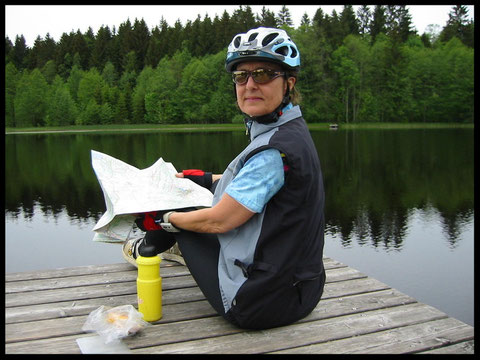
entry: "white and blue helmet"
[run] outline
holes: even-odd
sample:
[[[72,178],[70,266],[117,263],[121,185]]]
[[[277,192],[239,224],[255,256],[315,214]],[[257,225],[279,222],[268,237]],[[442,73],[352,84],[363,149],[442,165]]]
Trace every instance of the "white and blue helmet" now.
[[[270,61],[278,63],[288,70],[299,70],[300,64],[300,54],[295,44],[284,30],[272,28],[259,27],[248,31],[247,33],[242,33],[235,35],[228,47],[227,56],[225,64],[226,70],[229,72],[233,71],[238,63],[246,61]]]

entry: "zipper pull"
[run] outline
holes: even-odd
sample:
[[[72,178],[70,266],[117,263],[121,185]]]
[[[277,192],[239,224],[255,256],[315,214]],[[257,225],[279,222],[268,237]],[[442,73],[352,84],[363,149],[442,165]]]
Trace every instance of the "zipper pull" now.
[[[244,120],[244,121],[246,129],[246,135],[249,136],[250,136],[250,132],[252,123],[252,120],[247,118],[245,119]]]

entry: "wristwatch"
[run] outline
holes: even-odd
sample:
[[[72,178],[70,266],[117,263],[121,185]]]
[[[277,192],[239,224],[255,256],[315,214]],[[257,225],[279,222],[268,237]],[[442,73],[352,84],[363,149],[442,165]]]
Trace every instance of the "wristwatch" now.
[[[163,222],[160,222],[160,225],[165,231],[170,232],[180,232],[180,230],[172,225],[169,221],[169,216],[175,211],[171,211],[166,213],[163,216]]]

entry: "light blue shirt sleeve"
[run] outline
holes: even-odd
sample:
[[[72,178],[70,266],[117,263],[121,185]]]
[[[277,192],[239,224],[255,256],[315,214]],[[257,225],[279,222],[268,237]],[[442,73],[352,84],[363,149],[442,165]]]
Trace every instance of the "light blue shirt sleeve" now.
[[[251,157],[245,164],[225,190],[234,199],[253,212],[259,213],[263,211],[264,207],[267,203],[278,191],[284,185],[284,174],[283,163],[280,152],[276,149],[271,148],[262,151]]]

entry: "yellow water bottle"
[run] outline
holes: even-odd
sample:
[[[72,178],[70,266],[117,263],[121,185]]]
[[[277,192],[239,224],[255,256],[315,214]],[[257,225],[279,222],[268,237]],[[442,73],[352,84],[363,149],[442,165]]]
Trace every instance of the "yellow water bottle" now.
[[[140,253],[136,260],[138,266],[137,289],[138,310],[143,314],[144,321],[153,322],[162,318],[162,280],[160,276],[160,257],[155,252],[154,247],[146,246],[138,251]]]

